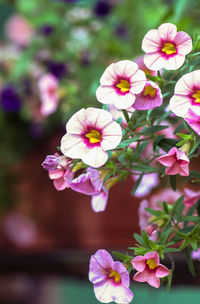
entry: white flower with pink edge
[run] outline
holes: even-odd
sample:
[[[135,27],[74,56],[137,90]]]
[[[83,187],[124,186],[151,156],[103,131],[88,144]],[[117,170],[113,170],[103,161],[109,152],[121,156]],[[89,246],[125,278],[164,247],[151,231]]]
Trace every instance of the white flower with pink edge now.
[[[100,79],[100,85],[96,92],[96,96],[98,101],[104,104],[114,104],[117,109],[126,109],[134,104],[135,100],[135,95],[140,93],[143,89],[145,85],[146,81],[146,77],[144,72],[138,68],[137,64],[131,61],[127,60],[123,60],[116,63],[112,63],[111,65],[107,67]]]
[[[175,86],[174,96],[170,99],[170,110],[176,115],[184,118],[189,115],[191,119],[192,117],[192,113],[197,114],[195,115],[200,115],[200,70],[196,70],[194,71],[186,74],[180,78],[177,82]]]
[[[108,158],[107,150],[114,149],[120,142],[122,138],[122,132],[121,128],[119,124],[113,121],[112,115],[107,111],[91,107],[86,109],[84,108],[80,110],[73,115],[68,122],[66,126],[67,133],[63,137],[61,141],[61,150],[63,154],[74,159],[80,159],[86,164],[92,167],[100,167],[105,164]]]
[[[185,60],[186,55],[191,52],[192,48],[192,40],[188,34],[182,31],[178,32],[176,26],[170,23],[165,23],[160,25],[158,29],[153,29],[148,32],[144,37],[142,43],[142,50],[146,53],[144,56],[144,62],[147,67],[152,70],[159,70],[162,68],[169,70],[175,70],[181,67]]]

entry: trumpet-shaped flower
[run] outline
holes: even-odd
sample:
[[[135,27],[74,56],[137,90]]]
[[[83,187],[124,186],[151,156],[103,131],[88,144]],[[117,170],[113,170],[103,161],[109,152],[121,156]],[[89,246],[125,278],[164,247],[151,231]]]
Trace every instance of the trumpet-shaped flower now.
[[[43,116],[47,116],[55,112],[57,108],[58,100],[58,82],[55,76],[51,74],[44,74],[39,80],[38,84],[40,92],[41,102],[42,102],[41,106],[40,111]]]
[[[174,147],[173,148],[169,150],[168,154],[160,156],[158,159],[160,163],[166,167],[167,167],[165,172],[166,172],[167,175],[174,175],[179,174],[183,176],[188,176],[189,174],[189,159],[185,152],[182,151],[177,149],[178,148]]]
[[[92,167],[99,167],[103,165],[108,159],[108,155],[106,151],[113,149],[120,143],[122,136],[122,132],[121,128],[119,124],[113,121],[112,116],[108,111],[103,110],[94,108],[90,108],[86,109],[83,108],[73,115],[68,122],[66,126],[67,133],[63,137],[61,141],[61,150],[63,154],[74,159],[80,158],[86,164]]]
[[[197,118],[195,114],[199,116],[200,114],[200,80],[199,82],[200,74],[200,70],[196,70],[194,71],[186,74],[180,78],[177,82],[175,86],[174,96],[170,99],[170,110],[176,115],[184,118],[187,117],[192,120],[196,122]]]
[[[56,153],[53,155],[48,155],[45,160],[42,164],[43,168],[47,170],[49,173],[49,178],[53,180],[54,186],[58,191],[64,190],[65,188],[69,188],[70,186],[71,181],[73,180],[74,174],[71,167],[71,160],[67,158],[64,156],[60,156]]]
[[[136,98],[134,103],[132,106],[134,109],[139,110],[150,110],[161,105],[163,99],[161,91],[157,84],[151,81],[147,81],[145,86],[142,92],[136,96]]]
[[[177,32],[177,29],[175,25],[170,23],[165,23],[160,25],[158,29],[153,29],[148,32],[143,39],[142,44],[142,49],[145,53],[144,58],[144,62],[147,67],[152,70],[159,70],[162,68],[169,70],[175,70],[182,66],[185,60],[186,55],[191,52],[192,48],[192,41],[189,35],[183,31]]]
[[[160,278],[167,276],[170,272],[168,268],[167,268],[159,262],[159,256],[157,252],[153,251],[148,253],[143,256],[137,256],[132,260],[132,264],[134,268],[138,271],[134,276],[133,279],[138,282],[146,282],[153,287],[158,288],[159,288],[160,284]]]
[[[129,273],[125,267],[122,263],[117,261],[115,263],[109,253],[105,250],[98,250],[95,254],[91,256],[90,263],[89,275],[89,279],[94,285],[94,292],[96,297],[100,302],[105,303],[109,303],[113,301],[117,303],[122,304],[130,303],[133,297],[133,293],[129,288],[130,282]]]
[[[100,85],[96,92],[97,100],[104,104],[114,104],[116,108],[121,109],[126,109],[134,104],[135,100],[135,95],[140,93],[143,89],[145,85],[146,81],[146,77],[144,72],[138,69],[138,65],[131,61],[127,60],[123,60],[116,63],[112,63],[104,72],[100,80]]]
[[[196,203],[199,198],[200,200],[200,193],[199,191],[197,192],[187,188],[185,188],[184,191],[184,199],[183,203],[186,207],[190,208],[191,207]]]
[[[71,189],[75,190],[74,191],[82,193],[87,195],[91,195],[99,193],[100,189],[101,190],[103,182],[101,178],[100,174],[98,170],[92,168],[88,168],[86,173],[80,175],[71,182],[70,185]]]

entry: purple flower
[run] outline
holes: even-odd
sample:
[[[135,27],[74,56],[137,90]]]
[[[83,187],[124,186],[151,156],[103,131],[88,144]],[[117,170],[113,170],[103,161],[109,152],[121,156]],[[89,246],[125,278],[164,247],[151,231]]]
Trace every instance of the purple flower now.
[[[200,248],[196,251],[192,251],[191,256],[193,260],[197,260],[200,261]]]
[[[92,208],[94,212],[101,212],[105,210],[107,204],[108,196],[108,191],[106,187],[104,185],[101,190],[96,194],[92,195],[91,204]]]
[[[200,115],[195,114],[190,108],[187,115],[185,118],[186,121],[191,128],[199,135],[200,135]]]
[[[59,157],[57,153],[53,154],[55,155],[49,155],[47,156],[42,164],[42,166],[45,170],[49,171],[56,170],[59,163],[61,159],[60,156]]]
[[[2,89],[1,96],[1,106],[4,111],[11,112],[19,112],[21,108],[21,99],[20,97],[13,86],[11,85],[7,85]]]
[[[107,16],[107,14],[108,16],[112,8],[111,2],[110,4],[108,0],[101,0],[103,1],[99,0],[101,1],[97,1],[94,7],[94,11],[95,15],[96,15],[101,18],[103,18]]]
[[[108,303],[113,301],[122,304],[129,303],[132,301],[133,295],[132,291],[129,289],[130,281],[129,274],[127,270],[124,265],[120,262],[114,262],[112,258],[109,253],[105,250],[100,249],[93,255],[92,255],[90,260],[89,279],[94,285],[94,292],[96,297],[100,302],[104,303]]]
[[[71,189],[73,189],[73,190],[87,195],[91,195],[99,193],[102,187],[103,182],[101,178],[100,174],[98,170],[92,168],[88,168],[86,173],[80,175],[71,182],[70,185]]]
[[[43,25],[40,29],[41,34],[46,35],[44,36],[49,36],[53,33],[54,29],[53,26],[49,25]]]
[[[50,61],[49,63],[48,61],[48,68],[49,72],[55,76],[55,77],[59,79],[63,77],[67,72],[67,68],[65,64],[61,62]]]

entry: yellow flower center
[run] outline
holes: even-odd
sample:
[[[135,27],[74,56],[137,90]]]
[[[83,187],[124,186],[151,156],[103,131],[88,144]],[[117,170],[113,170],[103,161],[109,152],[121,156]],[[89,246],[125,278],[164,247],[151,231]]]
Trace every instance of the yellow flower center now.
[[[146,85],[144,91],[143,95],[146,96],[155,97],[156,93],[156,89],[154,88],[150,85]]]
[[[170,55],[176,53],[176,49],[174,45],[175,44],[170,43],[166,42],[168,43],[164,43],[164,45],[162,49],[162,52],[167,53],[165,54]]]
[[[115,282],[115,283],[119,283],[121,280],[120,274],[118,272],[111,270],[109,276],[109,278],[114,278]]]
[[[89,133],[85,134],[85,137],[89,138],[90,143],[95,144],[93,143],[97,143],[101,141],[101,135],[99,131],[92,129]]]
[[[199,90],[194,94],[191,96],[196,99],[195,100],[194,102],[196,103],[200,103],[200,90]]]
[[[121,81],[115,86],[121,90],[121,92],[128,92],[130,88],[130,84],[127,80],[123,79],[119,80]]]
[[[149,268],[149,269],[153,270],[153,269],[157,268],[158,265],[156,263],[154,259],[148,259],[147,262],[146,262]]]

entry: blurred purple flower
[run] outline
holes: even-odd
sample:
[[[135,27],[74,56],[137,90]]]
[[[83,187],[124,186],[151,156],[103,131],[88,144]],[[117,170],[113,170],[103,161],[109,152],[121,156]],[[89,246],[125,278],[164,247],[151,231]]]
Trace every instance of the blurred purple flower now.
[[[61,62],[50,61],[49,63],[48,61],[48,71],[52,74],[57,78],[59,79],[66,75],[67,71],[67,67],[66,64],[65,64]]]
[[[1,96],[1,106],[4,111],[11,112],[19,112],[22,106],[21,102],[21,98],[20,97],[13,86],[11,85],[7,85],[2,89]]]
[[[107,0],[108,1],[102,0],[98,1],[97,1],[94,7],[94,11],[95,15],[101,18],[103,18],[107,16],[111,11],[112,7],[111,3]]]
[[[43,25],[40,29],[40,33],[46,36],[50,36],[53,32],[54,31],[54,27],[50,25]]]

